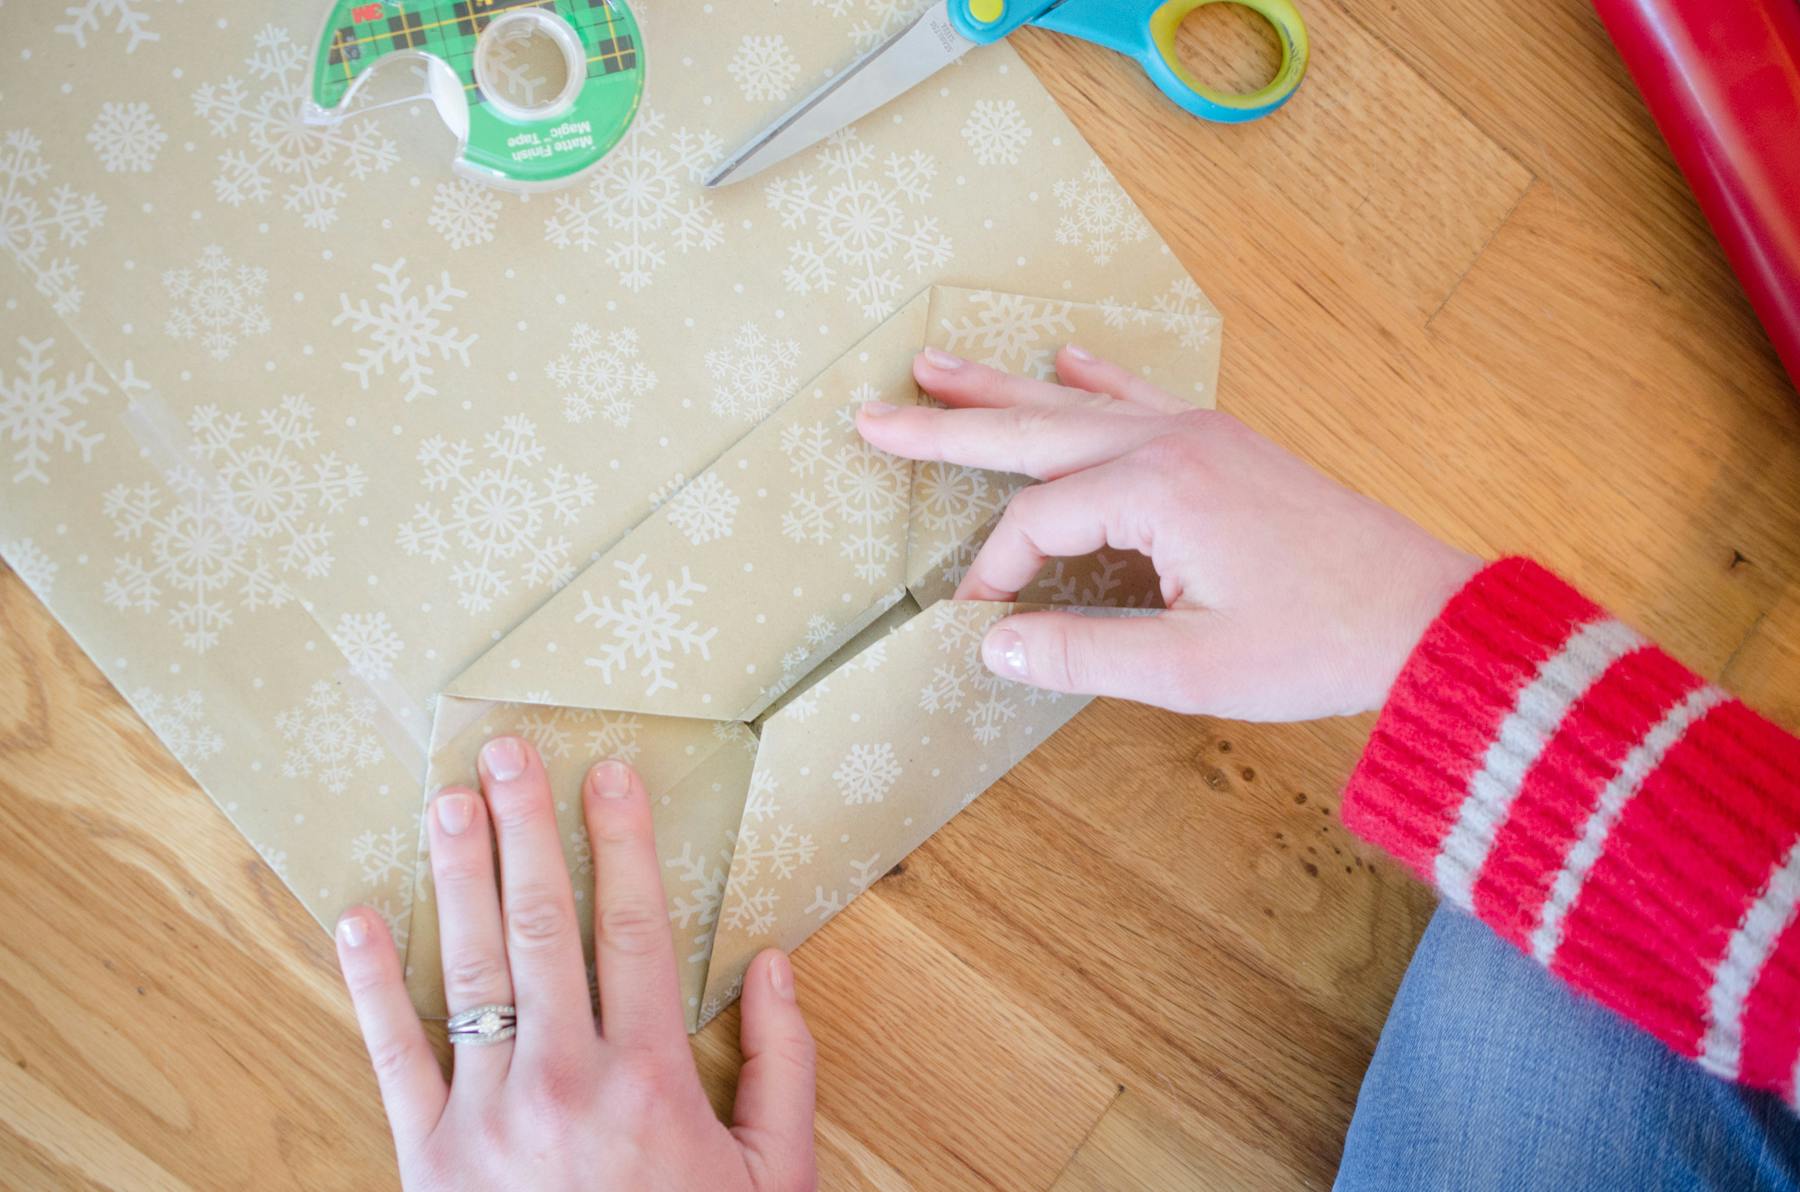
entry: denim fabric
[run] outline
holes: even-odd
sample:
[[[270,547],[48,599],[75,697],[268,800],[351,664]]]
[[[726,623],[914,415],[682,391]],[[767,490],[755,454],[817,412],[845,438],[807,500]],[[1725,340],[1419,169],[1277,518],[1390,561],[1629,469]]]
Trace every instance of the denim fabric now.
[[[1446,907],[1435,914],[1408,968],[1361,1089],[1336,1182],[1337,1189],[1551,1189],[1561,1192],[1596,1189],[1800,1189],[1800,1119],[1774,1096],[1747,1092],[1708,1075],[1623,1019],[1570,990],[1478,921]]]

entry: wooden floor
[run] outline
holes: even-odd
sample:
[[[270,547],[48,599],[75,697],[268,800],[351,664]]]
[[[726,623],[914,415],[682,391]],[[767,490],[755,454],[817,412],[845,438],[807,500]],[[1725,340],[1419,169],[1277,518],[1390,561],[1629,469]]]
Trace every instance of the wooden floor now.
[[[1585,0],[1301,0],[1315,38],[1312,75],[1279,117],[1236,131],[1196,125],[1157,100],[1134,70],[1101,52],[1028,31],[1018,43],[1227,317],[1223,406],[1471,550],[1534,552],[1675,650],[1791,725],[1800,724],[1800,408]],[[795,967],[822,1056],[818,1141],[828,1188],[1324,1187],[1330,1182],[1360,1076],[1431,900],[1336,825],[1334,807],[1367,722],[1251,728],[1102,703],[1086,713],[801,950]],[[0,1132],[0,1186],[376,1188],[392,1183],[390,1147],[326,938],[13,576],[0,572]],[[1207,11],[1187,31],[1215,79],[1253,73],[1267,47],[1243,22]],[[710,1083],[727,1098],[735,1056],[733,1012],[695,1041]]]

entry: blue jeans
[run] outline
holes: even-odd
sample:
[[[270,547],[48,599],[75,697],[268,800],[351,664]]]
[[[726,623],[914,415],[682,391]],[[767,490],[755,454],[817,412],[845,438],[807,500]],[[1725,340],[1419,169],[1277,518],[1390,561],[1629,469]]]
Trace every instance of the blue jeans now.
[[[1337,1189],[1551,1189],[1557,1192],[1596,1189],[1800,1189],[1800,1120],[1776,1097],[1743,1091],[1711,1076],[1603,1007],[1571,991],[1475,919],[1441,908],[1430,922],[1406,973],[1360,1091],[1337,1180]]]

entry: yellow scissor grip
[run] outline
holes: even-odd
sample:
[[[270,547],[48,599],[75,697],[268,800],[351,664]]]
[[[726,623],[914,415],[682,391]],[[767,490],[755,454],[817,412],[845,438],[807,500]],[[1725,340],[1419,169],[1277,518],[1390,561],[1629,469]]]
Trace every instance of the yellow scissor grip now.
[[[1242,117],[1260,114],[1284,101],[1298,86],[1307,66],[1308,40],[1304,24],[1292,0],[1168,0],[1150,16],[1150,35],[1169,69],[1201,99]],[[1243,94],[1222,91],[1208,86],[1192,74],[1178,56],[1176,37],[1184,19],[1199,7],[1218,2],[1231,2],[1259,14],[1276,30],[1283,57],[1272,81],[1255,92]]]

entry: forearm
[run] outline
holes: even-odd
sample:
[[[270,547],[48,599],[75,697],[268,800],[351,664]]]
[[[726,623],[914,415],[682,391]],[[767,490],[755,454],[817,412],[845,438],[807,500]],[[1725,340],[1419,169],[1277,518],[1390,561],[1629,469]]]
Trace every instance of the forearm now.
[[[1488,567],[1451,601],[1402,670],[1344,800],[1345,821],[1564,979],[1722,1076],[1792,1096],[1800,1041],[1800,936],[1794,913],[1800,894],[1800,742],[1688,671],[1547,572],[1521,559]]]
[[[1153,618],[1093,618],[1039,610],[1002,619],[985,636],[982,655],[998,675],[1053,690],[1120,696],[1181,711],[1241,719],[1293,721],[1387,706],[1343,804],[1347,820],[1556,973],[1714,1071],[1792,1095],[1800,1039],[1800,930],[1793,927],[1800,871],[1800,743],[1694,676],[1539,567],[1512,559],[1469,576],[1479,564],[1393,511],[1349,491],[1226,414],[1194,410],[1134,374],[1067,346],[1055,360],[1062,386],[1014,378],[936,353],[914,362],[919,386],[948,408],[862,408],[857,426],[872,445],[910,458],[1031,474],[1043,481],[1010,501],[958,589],[963,597],[1012,600],[1050,558],[1085,554],[1104,544],[1145,554],[1156,568],[1167,610]]]

